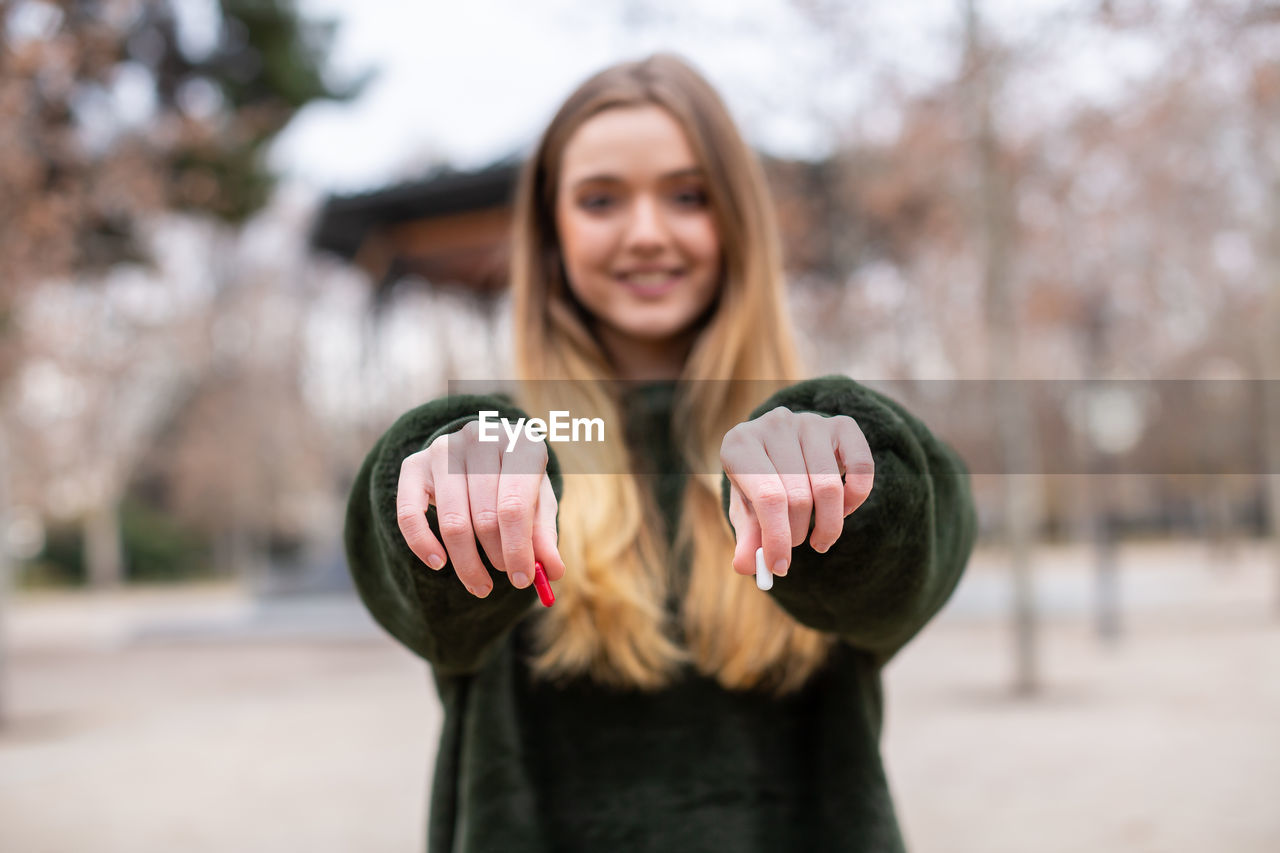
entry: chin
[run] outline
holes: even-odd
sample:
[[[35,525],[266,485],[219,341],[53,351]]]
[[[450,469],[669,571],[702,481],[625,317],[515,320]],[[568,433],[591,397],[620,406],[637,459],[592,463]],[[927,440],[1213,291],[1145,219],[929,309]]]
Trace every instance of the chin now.
[[[692,324],[692,320],[685,322],[657,323],[649,324],[624,326],[619,329],[633,339],[649,342],[659,342],[676,337],[689,330]]]

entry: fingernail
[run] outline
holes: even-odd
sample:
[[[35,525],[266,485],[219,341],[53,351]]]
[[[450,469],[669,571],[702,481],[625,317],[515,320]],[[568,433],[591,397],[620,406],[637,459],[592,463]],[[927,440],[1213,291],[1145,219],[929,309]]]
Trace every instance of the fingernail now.
[[[788,569],[788,562],[785,560],[778,560],[773,567],[773,573],[778,576],[786,576]]]
[[[529,582],[527,575],[521,572],[515,572],[512,576],[513,585],[519,588],[523,588],[527,586]]]
[[[826,553],[829,549],[830,546],[823,546],[813,545],[811,542],[811,547],[818,553]]]
[[[430,554],[428,557],[427,562],[430,567],[435,570],[441,569],[445,565],[445,561],[439,554]]]

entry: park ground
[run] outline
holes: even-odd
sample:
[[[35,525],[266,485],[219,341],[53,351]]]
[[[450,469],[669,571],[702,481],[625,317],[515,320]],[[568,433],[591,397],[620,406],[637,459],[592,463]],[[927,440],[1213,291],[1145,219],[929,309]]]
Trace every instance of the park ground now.
[[[0,732],[0,850],[45,853],[171,851],[420,851],[439,708],[425,665],[381,632],[352,597],[260,601],[227,584],[98,593],[20,593],[8,617],[8,722]],[[1119,640],[1103,643],[1092,629],[1093,583],[1089,551],[1078,547],[1040,548],[1036,554],[1039,692],[1029,697],[1014,694],[1007,559],[997,551],[980,550],[947,609],[886,668],[885,761],[904,833],[913,853],[1119,851],[1274,853],[1280,843],[1280,616],[1277,575],[1262,544],[1242,543],[1229,552],[1195,543],[1127,544],[1120,553],[1123,618]]]

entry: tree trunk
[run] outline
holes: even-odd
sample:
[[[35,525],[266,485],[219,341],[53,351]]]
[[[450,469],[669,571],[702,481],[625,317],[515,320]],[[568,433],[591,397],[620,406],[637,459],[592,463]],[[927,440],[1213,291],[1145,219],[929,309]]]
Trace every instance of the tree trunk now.
[[[10,468],[9,459],[8,436],[5,430],[0,426],[0,732],[6,728],[9,718],[8,662],[7,633],[7,615],[11,592],[13,569],[9,548],[9,485],[8,480]]]
[[[111,589],[121,585],[124,578],[124,562],[120,524],[119,501],[110,498],[91,508],[83,523],[85,550],[86,572],[90,587],[95,590]]]
[[[1234,519],[1234,506],[1230,475],[1215,472],[1206,498],[1207,502],[1208,536],[1210,546],[1211,562],[1214,569],[1221,570],[1233,568],[1237,560],[1237,542]]]
[[[248,590],[255,595],[259,594],[264,588],[267,582],[266,571],[260,539],[248,525],[241,521],[235,521],[225,534],[225,554],[229,562],[232,574]]]
[[[1093,536],[1095,553],[1097,594],[1096,599],[1095,628],[1099,639],[1107,644],[1114,644],[1119,640],[1121,633],[1121,612],[1118,559],[1115,522],[1109,490],[1105,487],[1112,478],[1109,471],[1094,475],[1104,486],[1097,493],[1098,504],[1093,514],[1094,524]]]
[[[1272,124],[1264,109],[1255,110],[1254,145],[1260,171],[1268,180],[1270,190],[1266,226],[1259,237],[1262,247],[1259,277],[1265,289],[1259,326],[1255,338],[1258,374],[1260,378],[1263,425],[1263,459],[1265,467],[1266,507],[1275,581],[1274,600],[1275,616],[1280,620],[1280,162],[1275,161],[1273,152],[1280,149],[1280,140],[1273,142]]]
[[[1013,590],[1014,692],[1023,696],[1038,691],[1036,624],[1032,579],[1032,545],[1039,515],[1039,478],[1035,471],[1035,451],[1029,405],[1017,380],[1018,353],[1015,304],[1009,275],[1013,235],[1012,190],[999,162],[999,147],[991,111],[994,55],[983,43],[976,0],[965,0],[965,74],[968,80],[980,191],[980,219],[984,244],[983,271],[988,343],[988,374],[995,380],[997,421],[1003,456],[1006,531],[1010,548]]]
[[[1267,241],[1266,262],[1261,271],[1267,290],[1265,311],[1262,321],[1262,378],[1267,380],[1262,383],[1263,403],[1266,407],[1266,424],[1267,498],[1267,514],[1271,521],[1271,545],[1275,558],[1275,616],[1280,620],[1280,165],[1272,165],[1271,190],[1271,226]]]
[[[1270,279],[1264,309],[1260,347],[1261,351],[1262,385],[1265,430],[1264,434],[1268,517],[1275,575],[1275,616],[1280,619],[1280,256],[1271,261],[1275,266],[1268,271]]]

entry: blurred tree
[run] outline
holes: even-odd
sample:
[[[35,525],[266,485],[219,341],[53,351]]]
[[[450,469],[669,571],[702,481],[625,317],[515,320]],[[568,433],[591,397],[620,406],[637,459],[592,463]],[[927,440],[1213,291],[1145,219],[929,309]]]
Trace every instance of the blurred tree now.
[[[1280,28],[1280,4],[1273,2],[1251,2],[1239,19],[1239,29],[1230,35],[1247,37],[1249,63],[1247,111],[1251,153],[1264,191],[1254,229],[1261,248],[1261,282],[1264,292],[1262,318],[1256,341],[1265,415],[1264,452],[1268,523],[1273,552],[1275,580],[1274,606],[1276,616],[1280,618],[1280,60],[1274,51],[1274,35]]]
[[[955,7],[959,17],[958,74],[913,95],[890,68],[867,70],[883,86],[875,108],[896,117],[897,132],[886,141],[847,139],[834,159],[830,226],[840,231],[837,254],[852,285],[838,290],[837,307],[819,313],[818,331],[844,354],[838,370],[913,378],[977,375],[992,379],[1000,459],[985,460],[1001,472],[1002,519],[1012,557],[1014,690],[1025,695],[1037,689],[1036,617],[1032,593],[1031,553],[1040,518],[1041,485],[1029,403],[1017,393],[1035,369],[1020,345],[1019,325],[1025,306],[1025,282],[1017,275],[1015,247],[1020,235],[1016,199],[1026,154],[998,132],[1001,102],[1026,45],[1006,45],[982,19],[976,0],[964,0]],[[857,32],[865,43],[874,43],[876,34],[863,31],[862,19],[837,3],[793,0],[799,11],[841,37]],[[859,354],[849,353],[847,328],[859,326]]]
[[[1000,87],[1004,57],[992,33],[982,25],[977,0],[964,0],[964,47],[962,96],[969,105],[978,195],[975,220],[983,252],[981,263],[986,321],[987,375],[995,381],[996,426],[999,430],[1003,455],[1006,529],[1013,574],[1013,616],[1015,663],[1014,691],[1023,694],[1034,693],[1039,687],[1035,610],[1032,585],[1032,548],[1038,525],[1040,478],[1029,402],[1021,395],[1024,366],[1018,340],[1018,301],[1012,269],[1016,232],[1014,176],[993,118],[993,103]]]
[[[0,5],[0,223],[0,255],[6,262],[0,277],[0,407],[7,406],[5,391],[25,355],[14,329],[19,300],[38,283],[55,277],[90,284],[116,265],[151,261],[142,233],[150,221],[167,211],[192,212],[238,225],[265,203],[274,183],[264,158],[266,147],[299,109],[313,100],[353,98],[368,77],[337,87],[327,80],[322,67],[334,33],[334,23],[303,21],[291,0],[219,0],[208,7],[214,14],[206,21],[195,20],[196,5],[158,0],[8,0]],[[84,520],[90,577],[103,584],[117,583],[122,572],[118,505],[122,492],[108,485]],[[0,482],[0,623],[11,570],[5,539],[9,487]],[[11,457],[8,413],[0,421],[0,463]],[[0,647],[0,720],[3,716],[4,654]],[[0,479],[8,477],[8,464],[0,464]]]
[[[7,261],[0,287],[0,332],[4,329],[20,287],[51,276],[89,276],[123,262],[147,259],[138,237],[141,224],[159,211],[176,210],[211,214],[231,223],[240,223],[265,203],[274,182],[264,158],[266,147],[301,107],[317,99],[346,99],[355,96],[368,77],[337,87],[326,81],[322,64],[334,33],[334,23],[303,21],[290,0],[219,0],[207,33],[195,21],[184,25],[168,0],[16,0],[0,18],[0,219],[0,253]],[[0,353],[0,382],[13,359]]]
[[[832,226],[846,247],[838,272],[847,286],[832,289],[810,319],[831,369],[884,377],[1000,376],[1005,369],[1035,379],[1204,377],[1207,364],[1237,366],[1229,375],[1247,375],[1256,360],[1262,377],[1280,376],[1280,277],[1277,117],[1277,3],[1197,1],[1181,6],[1116,1],[1094,7],[1068,4],[1012,22],[1007,11],[955,32],[966,73],[916,90],[885,84],[865,112],[892,115],[891,130],[869,138],[846,135],[830,165]],[[1100,625],[1119,613],[1111,547],[1101,529],[1107,500],[1115,501],[1116,521],[1134,508],[1119,477],[1105,484],[1082,477],[1045,475],[1045,493],[1057,514],[1074,513],[1098,534]],[[1251,446],[1193,447],[1186,432],[1163,448],[1143,438],[1145,471],[1217,470],[1214,465],[1249,471]],[[1224,476],[1160,480],[1150,518],[1178,503],[1177,493],[1215,510],[1220,525],[1230,524],[1236,490]],[[866,17],[837,4],[794,1],[844,43]],[[1038,499],[1006,501],[986,505],[993,519],[1010,524]],[[1035,470],[1038,464],[976,457],[977,470]],[[1064,444],[1045,433],[1045,465],[1069,465]],[[1016,624],[1029,626],[1029,587],[1020,582]],[[947,427],[972,439],[997,421],[960,425],[952,418]],[[1079,68],[1085,61],[1106,63],[1105,86]],[[1242,330],[1261,326],[1261,348],[1253,353]],[[869,68],[868,77],[893,83],[894,69]],[[892,43],[889,33],[862,33],[863,41]],[[1239,402],[1221,407],[1224,417],[1241,418]],[[1280,477],[1272,477],[1275,507],[1280,508]],[[1004,440],[996,451],[1012,455],[1017,445]],[[969,3],[956,3],[962,22]],[[1089,447],[1071,453],[1087,461]],[[1029,641],[1019,657],[1032,660]],[[1018,418],[1000,417],[1001,430]],[[1280,401],[1271,420],[1280,425]]]
[[[123,262],[148,260],[139,232],[145,222],[161,211],[199,212],[238,224],[264,204],[274,182],[263,156],[267,145],[301,107],[314,100],[352,98],[364,80],[336,88],[324,80],[322,65],[334,32],[334,24],[302,21],[290,0],[220,0],[206,33],[194,22],[183,27],[174,7],[164,0],[118,0],[111,2],[19,0],[0,19],[5,50],[0,53],[0,219],[7,223],[0,235],[0,256],[6,257],[6,272],[0,287],[0,333],[5,329],[21,287],[56,275],[88,280]],[[90,576],[109,584],[121,574],[114,507],[104,506],[89,515]],[[13,335],[6,335],[0,354],[0,388],[16,364]]]

